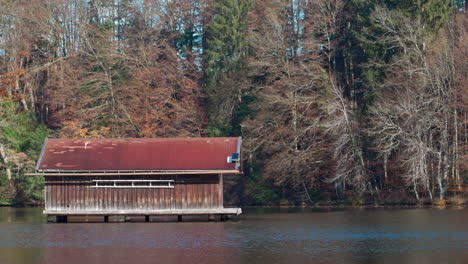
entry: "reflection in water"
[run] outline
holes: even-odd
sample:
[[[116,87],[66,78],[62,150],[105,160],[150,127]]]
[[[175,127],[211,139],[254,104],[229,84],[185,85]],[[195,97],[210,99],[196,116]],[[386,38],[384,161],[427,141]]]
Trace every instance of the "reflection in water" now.
[[[257,209],[248,210],[235,221],[226,222],[140,223],[46,224],[40,209],[34,208],[21,209],[7,208],[0,208],[0,263],[185,263],[346,263],[468,263],[468,209],[455,210],[417,209],[355,209],[351,210]]]
[[[131,223],[127,224],[61,224],[60,226],[52,224],[46,226],[44,232],[44,240],[47,247],[44,252],[44,263],[69,263],[74,260],[78,263],[152,263],[156,260],[161,263],[206,263],[205,259],[212,263],[230,263],[235,262],[236,254],[233,253],[234,249],[223,245],[225,232],[223,223],[213,223],[209,225],[198,223]]]

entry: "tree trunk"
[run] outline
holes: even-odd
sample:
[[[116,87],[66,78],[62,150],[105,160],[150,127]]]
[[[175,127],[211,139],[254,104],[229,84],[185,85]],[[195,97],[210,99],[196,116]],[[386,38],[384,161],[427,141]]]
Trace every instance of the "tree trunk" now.
[[[459,191],[461,190],[460,179],[459,175],[458,158],[458,120],[457,109],[455,109],[454,112],[454,127],[455,131],[454,136],[454,145],[453,150],[454,155],[453,160],[453,166],[456,182]]]
[[[3,144],[0,143],[0,156],[2,157],[4,164],[4,165],[6,169],[6,175],[9,182],[11,182],[11,168],[9,168],[8,163],[9,162],[8,157],[6,153],[6,151],[3,145]]]
[[[438,156],[438,164],[437,177],[437,181],[439,189],[439,199],[442,200],[444,199],[444,189],[442,181],[442,158],[443,160],[442,155],[439,151]]]
[[[383,159],[384,174],[384,178],[383,183],[381,181],[381,188],[382,190],[382,185],[386,182],[388,175],[387,165],[388,161],[388,153],[385,153]]]
[[[417,189],[416,181],[414,179],[413,183],[413,187],[417,201],[418,200],[419,202],[420,198],[419,200],[419,195]]]
[[[302,179],[302,184],[307,197],[311,205],[312,203],[313,205],[313,202],[310,196],[304,181],[304,179]]]
[[[17,74],[15,78],[15,89],[16,93],[20,92],[20,84],[19,75]],[[24,98],[25,95],[22,92],[21,97],[21,102],[23,106],[26,111],[29,111],[29,108],[27,104],[25,99]],[[19,67],[22,67],[22,63],[21,66]]]

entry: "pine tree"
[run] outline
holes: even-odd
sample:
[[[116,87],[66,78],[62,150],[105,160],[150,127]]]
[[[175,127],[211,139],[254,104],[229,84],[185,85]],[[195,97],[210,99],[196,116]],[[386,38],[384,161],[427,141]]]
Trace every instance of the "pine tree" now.
[[[39,124],[32,114],[21,110],[20,104],[10,99],[6,99],[0,98],[0,203],[23,203],[33,201],[39,201],[44,198],[42,193],[43,183],[43,177],[25,177],[24,173],[32,171],[39,154],[43,141],[47,134],[45,126]]]
[[[205,63],[205,73],[207,81],[206,90],[208,93],[213,92],[216,88],[217,83],[221,75],[225,73],[230,73],[239,70],[245,57],[247,49],[247,45],[245,41],[245,33],[247,29],[247,14],[252,4],[252,0],[216,0],[214,4],[215,12],[212,22],[207,28],[205,54],[206,54]]]
[[[209,116],[209,121],[208,132],[211,136],[232,135],[238,135],[239,131],[240,118],[239,112],[242,107],[242,100],[243,96],[241,86],[242,78],[235,75],[240,73],[243,66],[247,55],[248,47],[245,37],[247,29],[247,15],[252,4],[252,0],[216,0],[213,5],[215,11],[211,22],[207,27],[204,51],[205,55],[204,71],[205,75],[205,91],[208,96],[208,101],[207,108]]]

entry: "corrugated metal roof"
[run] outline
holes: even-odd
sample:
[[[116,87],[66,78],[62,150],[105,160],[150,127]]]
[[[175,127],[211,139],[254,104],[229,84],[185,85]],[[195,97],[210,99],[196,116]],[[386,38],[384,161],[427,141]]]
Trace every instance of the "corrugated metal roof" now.
[[[41,172],[62,171],[66,172],[73,171],[162,171],[231,170],[235,170],[236,166],[232,163],[227,163],[227,157],[238,151],[238,144],[240,144],[240,138],[229,138],[181,138],[121,139],[48,139],[45,143],[36,169]]]

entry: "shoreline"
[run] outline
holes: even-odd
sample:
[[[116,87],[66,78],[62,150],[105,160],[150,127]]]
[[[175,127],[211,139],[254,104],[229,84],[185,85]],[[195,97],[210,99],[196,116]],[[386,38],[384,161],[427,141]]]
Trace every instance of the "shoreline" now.
[[[417,205],[406,205],[403,204],[399,205],[318,205],[296,206],[283,206],[279,205],[271,206],[250,206],[252,205],[244,206],[240,206],[247,209],[252,208],[271,208],[294,209],[300,209],[298,208],[307,209],[350,209],[354,208],[358,209],[359,208],[369,209],[390,208],[401,209],[424,208],[454,208],[459,207],[464,208],[468,208],[468,204],[450,205],[445,204],[441,205],[434,204],[430,205],[423,205],[425,204]]]
[[[4,207],[21,208],[34,208],[44,206],[44,204],[28,204],[24,205],[20,204],[0,204],[0,207]]]

